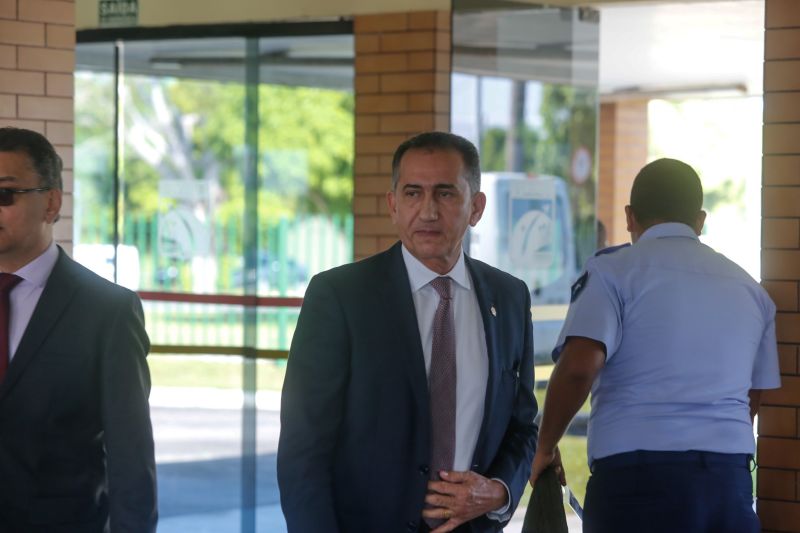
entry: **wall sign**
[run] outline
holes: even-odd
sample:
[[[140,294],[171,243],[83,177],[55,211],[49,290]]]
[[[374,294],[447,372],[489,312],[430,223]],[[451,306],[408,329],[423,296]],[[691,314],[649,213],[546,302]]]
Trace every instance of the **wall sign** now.
[[[99,13],[99,26],[103,27],[138,26],[138,0],[100,0],[98,5]]]

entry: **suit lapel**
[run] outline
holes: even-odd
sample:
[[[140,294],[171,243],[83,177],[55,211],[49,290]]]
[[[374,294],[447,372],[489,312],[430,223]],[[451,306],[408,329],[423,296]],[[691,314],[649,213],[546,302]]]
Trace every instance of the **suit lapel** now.
[[[466,264],[472,280],[475,286],[476,294],[484,327],[488,357],[489,361],[488,367],[489,371],[488,375],[484,408],[484,414],[475,452],[475,458],[479,458],[491,419],[492,407],[502,369],[500,367],[500,359],[498,355],[497,338],[497,313],[498,305],[495,291],[480,265],[469,257],[465,255]]]
[[[65,310],[77,286],[74,275],[70,275],[71,259],[67,257],[64,251],[59,248],[59,257],[50,275],[8,369],[6,376],[0,388],[0,401],[4,397],[17,381],[33,358],[53,327]]]
[[[382,295],[386,307],[385,312],[387,317],[392,317],[396,334],[390,342],[395,346],[391,350],[399,353],[399,356],[405,358],[405,364],[413,393],[418,408],[425,416],[429,416],[429,399],[427,377],[416,312],[410,288],[410,282],[402,255],[401,245],[398,241],[387,253],[387,271],[378,275],[385,276],[389,283],[381,284],[383,288]]]

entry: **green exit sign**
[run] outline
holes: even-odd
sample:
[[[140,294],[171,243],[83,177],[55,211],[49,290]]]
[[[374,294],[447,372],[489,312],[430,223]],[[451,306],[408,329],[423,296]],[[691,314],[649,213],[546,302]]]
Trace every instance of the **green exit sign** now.
[[[138,26],[138,0],[99,0],[99,23],[100,27]]]

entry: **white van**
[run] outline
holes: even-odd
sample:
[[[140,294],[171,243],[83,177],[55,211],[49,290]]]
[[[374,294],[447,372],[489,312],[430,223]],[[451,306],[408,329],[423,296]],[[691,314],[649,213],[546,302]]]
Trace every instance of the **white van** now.
[[[534,327],[534,345],[537,362],[550,362],[550,354],[557,340],[570,299],[570,287],[578,274],[575,239],[567,185],[562,178],[545,175],[531,175],[515,172],[482,173],[481,190],[487,195],[487,204],[481,221],[470,229],[468,243],[464,245],[469,255],[507,272],[525,281],[531,291]]]

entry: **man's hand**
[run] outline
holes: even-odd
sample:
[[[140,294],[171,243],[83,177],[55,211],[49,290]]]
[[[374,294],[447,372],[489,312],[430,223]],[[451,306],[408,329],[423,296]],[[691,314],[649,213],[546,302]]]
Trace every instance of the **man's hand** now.
[[[532,470],[529,482],[533,488],[537,479],[549,466],[553,467],[561,485],[566,486],[566,478],[560,454],[559,448],[557,446],[551,451],[547,451],[540,448],[537,450],[532,465]]]
[[[423,517],[443,519],[447,521],[435,529],[431,533],[443,533],[451,531],[460,525],[486,513],[500,509],[505,506],[508,500],[508,494],[506,488],[500,482],[486,478],[474,472],[440,471],[441,481],[429,481],[425,503],[432,507],[423,510]]]
[[[598,341],[583,337],[568,337],[557,363],[549,380],[539,433],[537,450],[533,461],[530,482],[532,486],[545,469],[552,464],[562,485],[567,484],[557,445],[567,428],[570,422],[588,397],[593,383],[605,364],[605,345]]]

